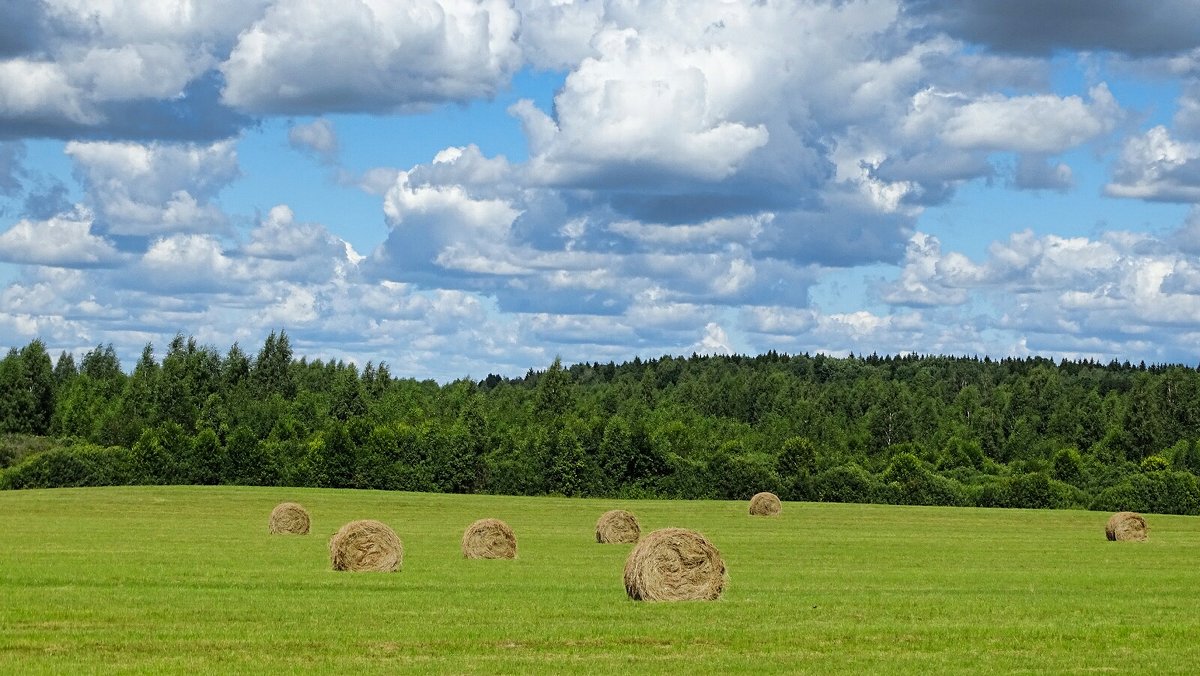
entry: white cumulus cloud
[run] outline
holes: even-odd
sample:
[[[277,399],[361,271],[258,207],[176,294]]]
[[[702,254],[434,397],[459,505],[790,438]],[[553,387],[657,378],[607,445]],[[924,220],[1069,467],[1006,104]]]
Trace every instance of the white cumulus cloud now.
[[[76,163],[98,215],[110,233],[125,235],[152,235],[167,232],[211,232],[225,227],[226,217],[210,200],[239,174],[235,142],[229,139],[206,145],[118,142],[68,142],[66,152]]]
[[[91,267],[114,266],[121,263],[122,257],[109,240],[91,233],[92,215],[87,209],[79,208],[71,212],[64,213],[43,221],[21,220],[0,236],[0,259],[12,263],[61,267]]]
[[[276,0],[262,18],[241,33],[227,60],[220,67],[226,82],[222,95],[227,104],[249,112],[295,114],[361,111],[382,112],[489,96],[504,84],[522,61],[515,41],[520,18],[508,2],[500,0],[410,0],[402,3],[383,0]]]
[[[1105,187],[1106,194],[1117,197],[1176,202],[1200,202],[1200,143],[1176,140],[1164,126],[1155,126],[1142,135],[1131,137],[1126,141],[1113,171],[1112,181]]]

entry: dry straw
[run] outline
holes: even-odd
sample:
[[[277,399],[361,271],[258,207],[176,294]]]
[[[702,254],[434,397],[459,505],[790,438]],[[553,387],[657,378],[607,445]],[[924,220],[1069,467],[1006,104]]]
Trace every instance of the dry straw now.
[[[461,545],[463,556],[469,559],[515,559],[517,554],[517,541],[513,530],[502,520],[491,518],[485,518],[472,523],[464,532]]]
[[[721,596],[727,577],[725,565],[719,551],[700,533],[688,529],[668,528],[651,532],[631,551],[624,568],[624,583],[629,597],[635,600],[658,601],[715,600]]]
[[[329,546],[333,570],[349,571],[395,572],[401,568],[403,560],[403,547],[400,539],[392,529],[379,521],[371,520],[361,520],[347,523],[330,539]]]
[[[778,497],[774,494],[770,492],[761,492],[756,494],[751,498],[749,506],[749,514],[759,516],[774,516],[780,514],[782,509],[781,503]]]
[[[272,511],[269,520],[269,533],[274,534],[308,534],[310,530],[310,516],[303,506],[294,502],[279,503]]]
[[[1145,520],[1140,514],[1133,512],[1119,512],[1112,515],[1106,525],[1106,536],[1109,541],[1146,541],[1148,529]]]
[[[638,541],[640,534],[640,527],[636,516],[625,510],[615,509],[606,512],[599,517],[595,527],[595,535],[597,543],[634,543]]]

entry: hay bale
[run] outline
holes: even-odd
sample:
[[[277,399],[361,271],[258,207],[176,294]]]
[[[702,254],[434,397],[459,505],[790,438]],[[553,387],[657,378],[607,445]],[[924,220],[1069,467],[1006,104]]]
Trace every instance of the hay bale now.
[[[377,520],[359,520],[345,524],[329,541],[330,556],[333,569],[340,571],[394,572],[400,570],[403,560],[403,548],[401,540],[391,528]]]
[[[513,530],[502,520],[491,518],[485,518],[472,523],[464,532],[461,545],[463,556],[469,559],[515,559],[517,554],[517,541]]]
[[[269,520],[269,533],[274,534],[308,534],[310,530],[310,518],[309,514],[302,505],[292,502],[282,502],[272,510]]]
[[[667,528],[651,532],[631,551],[624,568],[624,583],[629,597],[635,600],[658,601],[715,600],[721,596],[727,577],[725,565],[719,551],[701,534],[690,529]]]
[[[1112,515],[1106,525],[1106,536],[1109,541],[1146,541],[1148,529],[1145,520],[1140,514],[1133,512],[1119,512]]]
[[[634,543],[638,541],[640,534],[640,526],[635,515],[625,510],[615,509],[606,512],[599,517],[595,527],[595,535],[597,543]]]
[[[750,499],[749,510],[750,515],[761,516],[774,516],[780,514],[782,507],[779,498],[774,494],[770,492],[761,492],[756,494]]]

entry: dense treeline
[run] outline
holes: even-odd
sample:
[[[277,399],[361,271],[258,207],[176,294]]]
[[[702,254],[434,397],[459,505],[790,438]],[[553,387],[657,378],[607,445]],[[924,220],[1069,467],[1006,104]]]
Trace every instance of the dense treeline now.
[[[146,483],[290,485],[452,492],[741,499],[768,489],[786,499],[1012,507],[1078,507],[1200,514],[1200,373],[1188,367],[1029,358],[1000,360],[961,357],[780,355],[681,358],[551,367],[513,380],[496,376],[445,384],[394,378],[386,367],[294,358],[287,334],[271,334],[254,357],[235,344],[224,354],[178,335],[159,360],[150,345],[127,374],[111,346],[96,347],[77,364],[69,353],[52,360],[39,340],[9,352],[0,365],[0,488]]]

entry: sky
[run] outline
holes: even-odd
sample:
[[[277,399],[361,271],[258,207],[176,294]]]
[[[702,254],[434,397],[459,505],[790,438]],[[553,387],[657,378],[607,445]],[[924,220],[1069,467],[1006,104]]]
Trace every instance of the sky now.
[[[0,0],[0,348],[42,340],[54,356],[112,343],[128,369],[148,343],[159,357],[179,332],[224,352],[235,342],[254,354],[271,331],[286,331],[297,356],[387,364],[395,376],[444,381],[545,368],[557,355],[566,363],[725,353],[946,354],[1200,363],[1200,3],[1195,0],[608,0]]]

